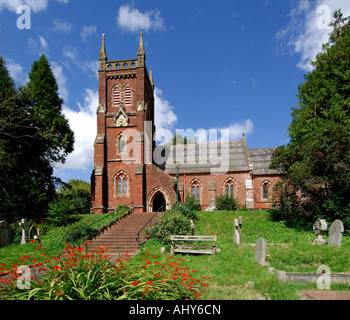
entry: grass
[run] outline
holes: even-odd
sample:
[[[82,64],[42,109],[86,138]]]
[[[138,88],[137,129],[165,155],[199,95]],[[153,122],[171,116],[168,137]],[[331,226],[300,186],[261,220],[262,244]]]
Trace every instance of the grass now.
[[[82,215],[74,215],[72,218],[72,223],[68,225],[49,229],[46,233],[41,232],[42,243],[43,247],[42,252],[44,252],[51,256],[58,255],[60,251],[64,246],[64,237],[67,232],[72,232],[97,220],[101,219],[104,215],[87,214]],[[41,253],[35,250],[37,247],[37,243],[29,243],[21,245],[14,243],[0,248],[0,264],[5,264],[9,266],[18,262],[21,256],[28,255],[34,258],[41,259],[42,257]]]
[[[293,300],[300,299],[299,290],[312,290],[317,289],[316,284],[304,284],[280,283],[276,275],[268,272],[268,268],[260,266],[254,259],[255,247],[249,246],[236,246],[233,242],[233,219],[243,216],[241,243],[255,243],[258,238],[262,237],[266,239],[268,243],[289,243],[289,246],[267,246],[267,252],[270,256],[267,260],[275,270],[306,272],[316,272],[318,266],[325,265],[330,267],[331,272],[350,272],[350,237],[343,237],[343,243],[341,248],[334,247],[313,245],[309,244],[314,237],[313,231],[305,232],[286,227],[283,222],[272,221],[267,211],[237,211],[233,212],[199,212],[199,220],[195,225],[197,235],[218,235],[217,248],[221,248],[221,252],[211,256],[203,255],[185,255],[189,269],[198,269],[198,276],[212,277],[207,291],[202,297],[203,299],[234,300],[255,300],[257,295],[260,294],[272,300]],[[332,290],[350,290],[350,285],[332,285]],[[156,250],[160,250],[160,245],[151,241],[147,246]],[[253,286],[248,285],[249,281],[254,282]]]
[[[249,246],[236,246],[233,242],[233,222],[236,217],[243,216],[241,243],[255,243],[258,238],[262,237],[267,240],[267,253],[271,256],[266,260],[277,270],[308,272],[315,272],[320,265],[327,265],[332,272],[350,272],[350,236],[344,236],[341,248],[309,244],[314,237],[313,231],[308,232],[296,230],[285,226],[283,222],[272,221],[267,211],[224,211],[220,212],[199,212],[199,221],[195,221],[195,234],[200,235],[218,235],[217,246],[222,251],[214,255],[179,255],[188,269],[196,271],[196,279],[212,278],[206,282],[209,286],[201,298],[207,300],[211,299],[220,300],[255,300],[259,294],[273,300],[293,300],[300,299],[299,290],[317,290],[316,284],[306,284],[280,283],[276,275],[268,272],[268,268],[259,265],[254,259],[255,247]],[[100,219],[102,215],[82,215],[77,221],[66,227],[55,228],[49,231],[42,237],[43,251],[49,251],[49,255],[57,255],[58,251],[57,244],[68,230],[73,230],[81,225],[85,225],[95,219]],[[29,244],[23,245],[15,244],[0,248],[0,262],[9,266],[13,263],[17,263],[21,256],[42,257],[36,250],[36,244]],[[150,251],[152,255],[158,255],[162,244],[153,239],[145,244],[144,249]],[[332,285],[331,290],[350,291],[350,285]],[[287,247],[278,245],[274,246],[268,245],[272,243],[288,243]],[[141,259],[143,251],[134,260]],[[255,284],[249,286],[249,282]]]

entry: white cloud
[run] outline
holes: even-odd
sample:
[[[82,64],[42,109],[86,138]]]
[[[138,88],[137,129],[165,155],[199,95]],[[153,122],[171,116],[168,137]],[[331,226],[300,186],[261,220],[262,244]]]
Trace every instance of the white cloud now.
[[[146,31],[151,30],[149,29],[155,30],[159,30],[164,29],[164,21],[159,10],[152,11],[140,12],[138,9],[134,8],[134,3],[130,4],[132,5],[126,4],[119,8],[117,19],[117,23],[121,28],[131,32]]]
[[[254,127],[253,122],[249,119],[241,123],[233,123],[226,127],[219,129],[222,131],[223,129],[228,130],[229,134],[229,141],[237,141],[241,139],[244,132],[245,136],[247,136],[253,133],[254,129]]]
[[[44,37],[40,36],[39,35],[40,46],[43,51],[47,51],[48,49],[48,44]]]
[[[48,0],[0,0],[0,11],[5,8],[9,10],[16,13],[17,8],[22,5],[26,5],[30,7],[31,11],[35,12],[43,11],[47,9],[48,4]]]
[[[155,97],[155,121],[156,129],[169,129],[169,130],[173,129],[177,121],[177,117],[173,111],[174,107],[172,107],[168,101],[163,98],[163,94],[162,90],[156,87],[154,91]]]
[[[96,60],[88,61],[84,61],[80,60],[79,56],[78,51],[75,47],[69,46],[65,46],[63,49],[62,53],[65,58],[67,58],[83,71],[85,73],[90,76],[90,75],[94,75],[98,80],[98,76],[99,62]]]
[[[17,83],[21,85],[23,85],[26,81],[27,83],[27,77],[24,73],[23,68],[20,64],[17,63],[13,60],[9,58],[7,59],[6,60],[6,66],[12,79]]]
[[[32,53],[36,55],[47,54],[49,47],[48,43],[47,42],[43,36],[39,36],[39,39],[32,38],[28,38],[28,43],[29,49]]]
[[[68,33],[72,30],[73,26],[73,24],[66,21],[64,21],[57,19],[53,19],[53,27],[50,31],[64,33]]]
[[[56,175],[63,175],[64,171],[69,170],[75,170],[80,171],[83,173],[88,173],[93,167],[93,156],[94,151],[93,146],[97,131],[96,122],[96,111],[98,103],[98,92],[90,89],[86,89],[86,94],[83,105],[77,102],[79,110],[77,111],[71,109],[65,106],[63,108],[63,113],[68,120],[69,124],[75,135],[75,141],[74,150],[67,158],[65,164],[61,165],[57,168],[59,172],[55,172]]]
[[[68,100],[68,95],[67,80],[64,74],[63,73],[63,68],[58,63],[53,61],[51,64],[52,71],[56,79],[58,86],[58,92],[60,97],[63,98],[64,102]]]
[[[87,41],[88,37],[92,36],[92,35],[96,34],[97,28],[95,25],[88,25],[90,26],[86,26],[82,27],[81,32],[81,39],[85,42]]]
[[[58,2],[62,4],[66,4],[70,1],[68,0],[55,0]]]
[[[281,41],[281,47],[286,47],[291,49],[292,54],[296,53],[300,55],[300,60],[297,66],[304,71],[311,71],[312,67],[310,63],[311,60],[315,60],[316,56],[321,50],[323,44],[328,42],[330,29],[327,24],[332,20],[332,13],[340,8],[345,16],[350,16],[350,0],[319,0],[315,1],[305,0],[299,0],[291,11],[288,16],[289,20],[289,24],[286,28],[279,31],[276,36],[277,40]]]

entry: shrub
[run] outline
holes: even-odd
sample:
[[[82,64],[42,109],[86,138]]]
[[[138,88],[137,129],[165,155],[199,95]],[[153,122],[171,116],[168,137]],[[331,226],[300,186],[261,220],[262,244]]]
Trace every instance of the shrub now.
[[[74,207],[69,199],[63,196],[58,196],[54,201],[49,204],[48,215],[47,213],[46,221],[55,226],[62,226],[68,224],[72,219],[71,215],[75,213]]]
[[[236,199],[227,195],[221,195],[223,196],[218,196],[216,199],[216,209],[219,210],[232,211],[236,210],[238,206],[237,203]]]
[[[180,212],[186,217],[191,220],[198,220],[198,216],[196,212],[193,208],[193,204],[192,203],[184,202],[186,203],[180,202],[175,202],[172,208],[172,210],[178,211]]]
[[[186,202],[185,202],[188,207],[191,211],[201,211],[201,206],[199,202],[200,201],[198,201],[192,196],[188,195],[186,199]]]
[[[190,220],[179,211],[177,210],[170,210],[157,219],[155,226],[151,229],[150,234],[151,236],[160,240],[164,243],[170,243],[170,235],[191,235],[191,225]]]

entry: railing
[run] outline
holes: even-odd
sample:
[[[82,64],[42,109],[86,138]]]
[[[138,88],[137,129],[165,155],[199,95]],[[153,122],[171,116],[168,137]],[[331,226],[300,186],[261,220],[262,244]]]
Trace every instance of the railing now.
[[[83,237],[89,236],[94,237],[98,236],[103,230],[114,224],[118,220],[123,218],[127,215],[131,213],[134,209],[133,202],[131,202],[125,205],[129,210],[121,216],[118,216],[119,211],[118,213],[117,209],[113,212],[81,228],[74,232],[64,235],[65,242],[69,242],[73,243],[81,241]],[[129,205],[133,205],[130,208]]]
[[[136,240],[138,243],[138,248],[140,248],[140,233],[145,229],[148,224],[150,224],[150,229],[152,226],[152,222],[153,218],[157,216],[160,211],[160,210],[164,210],[165,212],[166,206],[166,201],[165,201],[160,208],[147,222],[139,231],[136,235]]]

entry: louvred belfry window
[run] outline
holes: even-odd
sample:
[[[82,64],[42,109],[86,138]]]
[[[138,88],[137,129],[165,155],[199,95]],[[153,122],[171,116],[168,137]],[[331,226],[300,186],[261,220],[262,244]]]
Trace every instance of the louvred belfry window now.
[[[120,103],[120,91],[118,87],[115,87],[113,91],[113,106],[115,107],[119,107]]]
[[[131,89],[129,85],[127,85],[124,90],[124,96],[125,102],[125,106],[129,107],[131,106],[132,98],[132,94]]]

